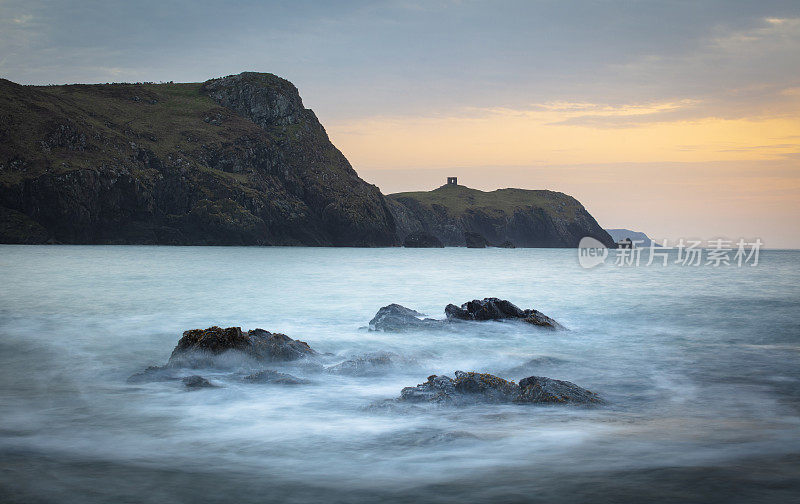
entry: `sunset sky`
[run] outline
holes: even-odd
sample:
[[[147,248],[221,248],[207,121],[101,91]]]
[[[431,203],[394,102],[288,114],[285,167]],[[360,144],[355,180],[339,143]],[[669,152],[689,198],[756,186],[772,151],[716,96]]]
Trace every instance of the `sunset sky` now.
[[[660,2],[468,1],[305,2],[105,1],[60,2],[0,0],[0,77],[29,84],[124,81],[163,81],[194,82],[247,70],[271,72],[291,80],[361,176],[387,192],[430,189],[442,184],[447,175],[457,175],[462,184],[481,189],[516,187],[562,191],[577,197],[605,228],[622,227],[643,231],[655,238],[761,238],[769,248],[800,247],[800,3],[796,1],[664,1]]]

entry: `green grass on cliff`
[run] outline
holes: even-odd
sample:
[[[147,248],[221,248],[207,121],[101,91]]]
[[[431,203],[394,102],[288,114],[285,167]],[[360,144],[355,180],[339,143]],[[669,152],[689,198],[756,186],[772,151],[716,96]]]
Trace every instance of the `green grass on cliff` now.
[[[241,137],[259,138],[268,143],[272,139],[269,134],[250,121],[219,105],[201,91],[202,83],[126,84],[43,86],[23,86],[0,80],[0,136],[4,141],[0,148],[0,159],[18,159],[25,164],[21,169],[0,169],[0,183],[12,184],[47,173],[61,173],[79,169],[132,165],[128,161],[137,149],[146,149],[162,160],[181,158],[186,168],[216,173],[219,177],[240,183],[247,182],[246,173],[228,173],[201,166],[198,162],[206,146],[234,145]],[[78,144],[59,145],[59,141],[52,138],[61,125],[69,126],[84,138]],[[147,177],[148,173],[136,173],[140,177]]]
[[[388,196],[396,201],[413,200],[424,206],[429,207],[438,205],[446,209],[451,217],[456,217],[468,211],[475,211],[479,210],[489,214],[500,213],[511,215],[518,209],[541,208],[555,217],[573,219],[577,210],[583,209],[581,205],[575,198],[563,193],[546,190],[530,190],[509,188],[486,192],[460,185],[444,185],[434,190],[430,191],[407,192],[391,194]]]
[[[110,130],[161,156],[188,148],[195,144],[232,140],[249,131],[257,131],[249,121],[244,120],[216,103],[209,97],[200,92],[202,82],[173,84],[76,85],[38,88],[43,91],[69,100],[87,114],[79,116],[101,130]],[[218,113],[225,127],[206,122],[206,118],[215,119]]]

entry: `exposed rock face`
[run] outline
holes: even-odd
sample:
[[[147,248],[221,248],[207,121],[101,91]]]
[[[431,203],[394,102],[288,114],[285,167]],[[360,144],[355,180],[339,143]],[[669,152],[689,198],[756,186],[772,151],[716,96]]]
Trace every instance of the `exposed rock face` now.
[[[446,246],[467,246],[467,233],[476,233],[492,244],[511,243],[518,247],[577,247],[580,239],[586,236],[594,237],[610,248],[615,248],[615,242],[577,200],[563,193],[539,190],[504,189],[488,192],[479,191],[460,185],[448,184],[432,191],[389,194],[390,208],[394,216],[399,236],[403,237],[413,232],[422,232],[435,236]]]
[[[599,404],[603,401],[594,393],[569,382],[540,377],[531,377],[520,380],[520,385],[490,374],[456,371],[454,379],[441,375],[431,375],[425,383],[402,389],[399,402],[423,402],[462,406],[466,405],[486,403],[551,404]]]
[[[398,304],[391,304],[380,309],[369,323],[369,329],[377,331],[386,331],[393,332],[417,329],[432,328],[440,326],[442,321],[426,318],[422,320],[423,314]]]
[[[573,403],[584,404],[599,403],[603,401],[594,393],[578,386],[570,382],[552,379],[547,377],[531,376],[520,380],[519,386],[521,391],[515,402],[528,403],[549,403],[558,404]]]
[[[490,245],[486,238],[479,233],[468,231],[464,231],[464,240],[467,248],[485,248]]]
[[[422,231],[415,231],[406,236],[403,242],[403,246],[409,248],[443,248],[444,246],[438,238],[432,235]]]
[[[196,84],[128,84],[33,87],[18,85],[0,78],[0,243],[129,243],[133,244],[385,246],[398,244],[394,220],[379,189],[361,180],[343,155],[332,144],[313,112],[306,108],[292,83],[270,74],[249,72]]]
[[[496,298],[485,298],[481,300],[474,300],[466,302],[459,307],[452,304],[447,305],[444,312],[449,319],[482,321],[491,320],[518,319],[533,325],[554,329],[564,329],[564,327],[553,319],[534,309],[521,309],[509,301]]]
[[[230,351],[256,361],[292,361],[317,354],[304,342],[295,340],[283,334],[277,333],[271,333],[262,329],[256,329],[243,333],[240,327],[232,327],[224,329],[216,326],[203,330],[198,329],[185,331],[171,355],[167,365],[171,367],[197,367],[221,363],[222,359],[215,358]]]

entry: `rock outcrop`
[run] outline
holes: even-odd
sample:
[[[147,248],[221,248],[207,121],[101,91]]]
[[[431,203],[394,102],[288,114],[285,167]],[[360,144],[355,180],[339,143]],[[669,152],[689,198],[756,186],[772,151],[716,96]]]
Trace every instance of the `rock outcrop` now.
[[[440,327],[443,321],[427,318],[423,318],[425,315],[414,310],[410,309],[395,303],[380,308],[369,324],[370,330],[377,331],[382,331],[395,332],[418,329],[433,328]]]
[[[563,193],[543,190],[504,189],[488,192],[453,184],[448,184],[431,191],[397,193],[388,195],[390,209],[395,219],[398,236],[401,240],[413,233],[425,233],[436,237],[446,246],[485,246],[489,244],[512,244],[517,247],[577,247],[582,237],[588,236],[596,238],[609,248],[615,248],[615,242],[577,200]]]
[[[262,329],[255,329],[245,332],[239,327],[223,328],[215,326],[205,329],[195,329],[185,331],[172,352],[166,364],[162,366],[152,366],[130,376],[126,382],[133,384],[181,380],[188,389],[194,389],[219,386],[194,373],[196,369],[211,368],[218,370],[227,370],[227,374],[219,375],[250,383],[291,384],[305,384],[306,380],[270,369],[263,369],[253,372],[266,363],[277,365],[297,364],[295,369],[313,369],[319,372],[325,368],[315,359],[319,356],[307,343],[293,339],[281,333],[271,333]]]
[[[551,329],[566,329],[562,325],[553,319],[534,309],[521,309],[509,301],[496,298],[485,298],[481,300],[474,300],[464,303],[460,307],[452,304],[447,305],[444,310],[447,319],[442,320],[427,318],[421,313],[398,304],[393,304],[382,307],[369,323],[369,330],[395,332],[425,329],[440,329],[452,322],[465,321],[518,320],[536,326]]]
[[[167,364],[168,367],[196,367],[219,364],[225,361],[218,356],[230,353],[261,362],[278,362],[293,361],[317,354],[307,343],[293,339],[281,333],[271,333],[262,329],[254,329],[245,333],[238,327],[222,328],[215,326],[204,330],[198,329],[185,331],[172,353]]]
[[[496,298],[485,298],[481,300],[474,300],[464,303],[460,307],[450,304],[445,307],[445,313],[448,319],[480,321],[512,319],[518,319],[530,324],[551,329],[564,329],[564,327],[553,319],[534,309],[521,309],[509,301]]]
[[[213,384],[203,377],[198,375],[193,375],[182,378],[182,381],[187,389],[194,390],[204,388],[215,388],[218,386]]]
[[[333,146],[314,113],[306,108],[292,83],[271,74],[247,72],[195,84],[121,84],[50,86],[44,87],[22,86],[0,78],[0,243],[37,243],[239,245],[382,246],[399,245],[393,218],[386,200],[376,187],[361,180],[341,152]]]
[[[293,339],[281,333],[271,333],[262,329],[255,329],[245,332],[239,327],[222,328],[215,326],[205,329],[197,329],[185,331],[172,352],[165,366],[151,366],[129,377],[127,382],[133,384],[164,381],[182,380],[188,388],[198,388],[215,385],[202,383],[200,375],[187,375],[187,371],[202,368],[211,368],[235,370],[250,370],[266,363],[310,363],[322,369],[321,365],[309,359],[319,356],[307,343]],[[293,384],[306,383],[304,380],[272,370],[267,369],[244,375],[244,381],[255,383],[270,383]]]
[[[531,376],[526,378],[521,379],[519,383],[520,391],[519,395],[515,398],[514,402],[523,403],[578,404],[595,404],[604,402],[595,393],[580,387],[571,382],[536,376]]]
[[[416,386],[402,389],[399,401],[417,403],[422,402],[461,406],[465,405],[514,403],[519,404],[580,404],[584,405],[599,404],[603,402],[599,396],[570,382],[535,376],[522,379],[519,384],[493,375],[484,373],[455,371],[455,379],[442,375],[432,375],[423,383]]]

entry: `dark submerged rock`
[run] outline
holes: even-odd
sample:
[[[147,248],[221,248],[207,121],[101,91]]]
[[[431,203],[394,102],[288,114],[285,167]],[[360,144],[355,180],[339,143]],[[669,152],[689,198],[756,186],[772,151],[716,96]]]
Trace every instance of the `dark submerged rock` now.
[[[464,303],[460,307],[450,304],[445,308],[445,313],[448,319],[481,321],[492,320],[518,319],[530,324],[551,329],[564,329],[564,327],[553,319],[534,309],[521,309],[509,301],[496,298],[485,298],[481,300],[474,300]]]
[[[391,304],[380,309],[369,323],[370,330],[377,331],[402,331],[410,329],[419,329],[440,327],[444,321],[435,320],[429,318],[421,319],[426,315],[398,304]]]
[[[402,389],[399,401],[417,403],[423,402],[456,405],[517,403],[518,404],[599,404],[603,402],[598,395],[569,382],[542,377],[529,377],[521,380],[519,385],[514,382],[486,373],[456,371],[454,380],[441,374],[429,376],[426,382],[415,386]]]
[[[175,371],[165,366],[149,366],[143,371],[133,374],[127,379],[127,383],[142,383],[173,380],[178,379],[175,375]]]
[[[214,326],[207,329],[197,329],[186,331],[171,354],[167,366],[178,367],[194,367],[213,364],[219,360],[214,358],[228,352],[237,352],[243,356],[251,358],[257,361],[291,361],[315,355],[315,351],[311,349],[307,343],[293,339],[281,333],[271,333],[262,329],[256,329],[243,333],[240,327],[221,328]]]
[[[182,381],[187,389],[193,390],[203,388],[215,388],[218,386],[213,384],[206,379],[201,376],[197,375],[191,375],[193,376],[184,377]]]
[[[267,384],[297,385],[310,383],[309,381],[295,377],[291,375],[273,370],[263,370],[244,377],[244,381],[252,383]]]
[[[326,371],[333,374],[356,376],[367,376],[381,374],[393,368],[398,364],[403,363],[407,364],[411,362],[397,354],[390,352],[381,351],[361,355],[327,368]]]
[[[414,232],[407,235],[403,242],[403,246],[409,248],[443,248],[444,246],[438,238],[426,232],[418,231],[420,232]]]

